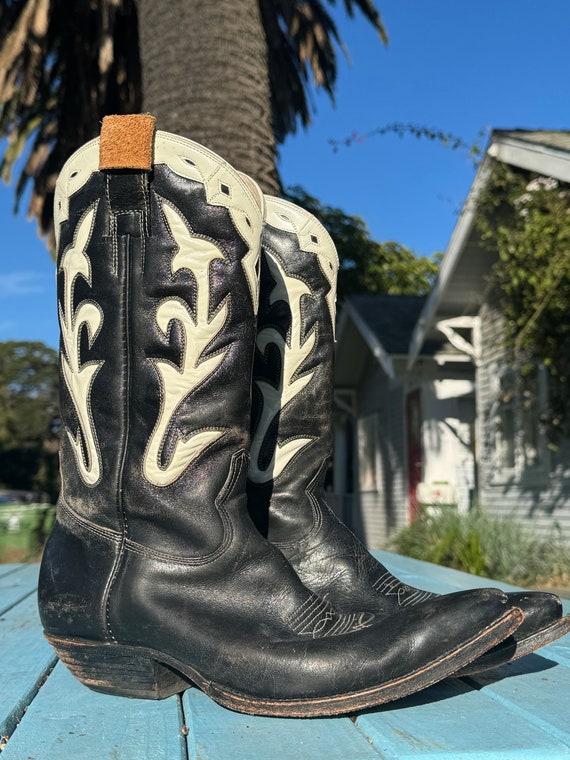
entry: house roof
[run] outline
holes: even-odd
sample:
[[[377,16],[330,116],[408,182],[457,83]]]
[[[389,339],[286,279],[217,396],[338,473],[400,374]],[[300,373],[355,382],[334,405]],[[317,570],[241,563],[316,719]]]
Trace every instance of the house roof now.
[[[526,143],[537,145],[541,145],[547,148],[570,151],[570,130],[528,130],[516,129],[514,130],[494,130],[493,134],[494,138],[503,140],[510,139]]]
[[[366,346],[381,365],[388,376],[394,377],[392,358],[396,356],[406,356],[412,332],[426,300],[426,296],[373,294],[369,293],[348,296],[344,301],[340,315],[337,337],[337,382],[348,385],[350,380],[362,370],[363,346]],[[436,345],[426,341],[422,347],[421,354],[433,354],[439,346],[441,341]]]
[[[475,225],[476,198],[486,184],[491,172],[490,158],[566,182],[570,182],[570,131],[517,130],[496,130],[492,132],[486,155],[478,171],[445,253],[438,277],[430,294],[425,302],[411,336],[408,367],[412,367],[418,355],[422,353],[425,341],[434,339],[436,332],[436,324],[441,320],[477,314],[483,298],[485,281],[496,255],[479,244],[479,238]]]
[[[357,319],[365,324],[377,343],[381,344],[386,352],[393,355],[407,355],[409,343],[412,332],[426,300],[426,296],[373,294],[368,293],[349,296],[345,301],[345,309],[353,318],[357,315]]]
[[[488,155],[504,163],[511,164],[520,168],[547,176],[551,176],[565,182],[570,182],[570,131],[524,130],[494,130],[487,151]]]

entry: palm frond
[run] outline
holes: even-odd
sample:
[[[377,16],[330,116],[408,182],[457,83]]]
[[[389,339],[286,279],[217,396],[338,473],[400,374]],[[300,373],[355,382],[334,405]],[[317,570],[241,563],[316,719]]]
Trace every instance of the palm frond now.
[[[0,4],[0,137],[3,153],[0,157],[0,176],[8,182],[16,171],[16,208],[31,183],[32,189],[28,213],[37,219],[41,234],[51,234],[51,213],[56,177],[68,156],[97,133],[101,118],[108,113],[131,113],[141,110],[142,88],[136,0],[77,0],[72,4],[63,0],[11,0]],[[337,73],[337,48],[343,48],[336,25],[323,0],[259,0],[268,48],[268,72],[271,90],[274,135],[278,143],[295,130],[298,123],[309,125],[313,108],[312,91],[321,88],[333,99]],[[380,16],[372,0],[344,0],[345,10],[351,17],[357,9],[375,26],[384,44],[388,39]],[[327,0],[330,5],[336,5],[336,0]]]
[[[354,17],[354,7],[356,6],[373,25],[377,31],[384,45],[388,45],[389,40],[386,28],[374,3],[369,0],[344,0],[345,9],[350,17]]]
[[[338,32],[333,20],[319,0],[290,2],[290,0],[260,0],[260,7],[268,45],[268,67],[272,99],[273,127],[277,142],[282,142],[287,134],[294,133],[299,119],[303,126],[309,126],[311,119],[311,87],[323,87],[333,98],[336,75],[336,55],[333,41],[339,42]]]
[[[309,125],[314,104],[311,98],[313,90],[323,89],[333,101],[337,75],[337,47],[346,52],[334,20],[321,0],[259,0],[268,45],[269,73],[272,98],[274,132],[277,142],[282,142],[287,134],[295,132],[299,121],[305,127]],[[378,11],[370,0],[343,0],[346,11],[352,18],[357,7],[377,30],[382,41],[387,44],[388,39],[386,31]],[[336,5],[336,0],[327,0],[332,5]]]
[[[131,113],[140,109],[141,95],[137,21],[135,0],[78,0],[71,10],[66,0],[13,0],[8,7],[4,3],[0,36],[0,139],[5,138],[5,148],[0,164],[0,176],[9,182],[15,169],[19,171],[16,187],[16,208],[30,182],[32,186],[28,215],[37,218],[41,235],[51,235],[51,212],[56,178],[64,162],[73,151],[96,134],[101,118],[108,113]]]

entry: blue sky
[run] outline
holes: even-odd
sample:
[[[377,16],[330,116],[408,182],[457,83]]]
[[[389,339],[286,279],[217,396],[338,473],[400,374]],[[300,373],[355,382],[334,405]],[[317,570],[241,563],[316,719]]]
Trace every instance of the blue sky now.
[[[570,129],[568,31],[570,27],[570,2],[566,0],[480,0],[476,3],[442,0],[376,0],[390,36],[390,46],[384,49],[372,28],[359,15],[352,22],[345,17],[341,2],[335,16],[351,57],[351,66],[339,55],[339,79],[335,108],[322,96],[317,96],[314,123],[306,133],[301,130],[281,148],[280,171],[285,185],[299,184],[325,203],[364,217],[376,240],[396,240],[424,255],[445,248],[476,171],[465,150],[453,151],[426,140],[391,135],[371,137],[334,153],[329,143],[356,133],[364,135],[391,122],[413,123],[456,134],[471,144],[483,128]],[[0,185],[0,340],[41,340],[56,348],[58,340],[54,284],[54,267],[33,223],[25,221],[26,203],[17,217],[13,217],[13,188]]]

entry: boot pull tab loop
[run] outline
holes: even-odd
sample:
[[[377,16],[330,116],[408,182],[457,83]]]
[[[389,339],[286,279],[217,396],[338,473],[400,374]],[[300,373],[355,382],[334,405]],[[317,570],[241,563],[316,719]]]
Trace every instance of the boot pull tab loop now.
[[[133,114],[131,115],[110,115],[103,118],[100,135],[99,152],[99,171],[108,170],[127,169],[150,172],[152,168],[155,125],[155,118],[149,114]]]
[[[155,118],[149,114],[133,114],[131,115],[111,115],[103,118],[99,143],[99,169],[106,173],[107,196],[110,208],[115,220],[118,232],[138,237],[142,234],[150,236],[150,218],[149,179],[153,164],[154,152]]]

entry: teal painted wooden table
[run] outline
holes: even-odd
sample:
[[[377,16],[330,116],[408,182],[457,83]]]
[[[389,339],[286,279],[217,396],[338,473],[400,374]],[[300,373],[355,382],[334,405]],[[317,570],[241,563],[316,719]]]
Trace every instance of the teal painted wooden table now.
[[[1,760],[254,760],[261,758],[271,760],[392,760],[465,759],[544,760],[570,759],[570,635],[519,661],[474,678],[449,679],[414,696],[352,717],[301,720],[254,717],[226,711],[196,689],[160,702],[125,699],[97,694],[77,682],[58,661],[43,637],[36,607],[37,565],[0,565],[0,734]],[[454,571],[380,551],[379,558],[406,582],[441,592],[483,585],[500,585]]]

